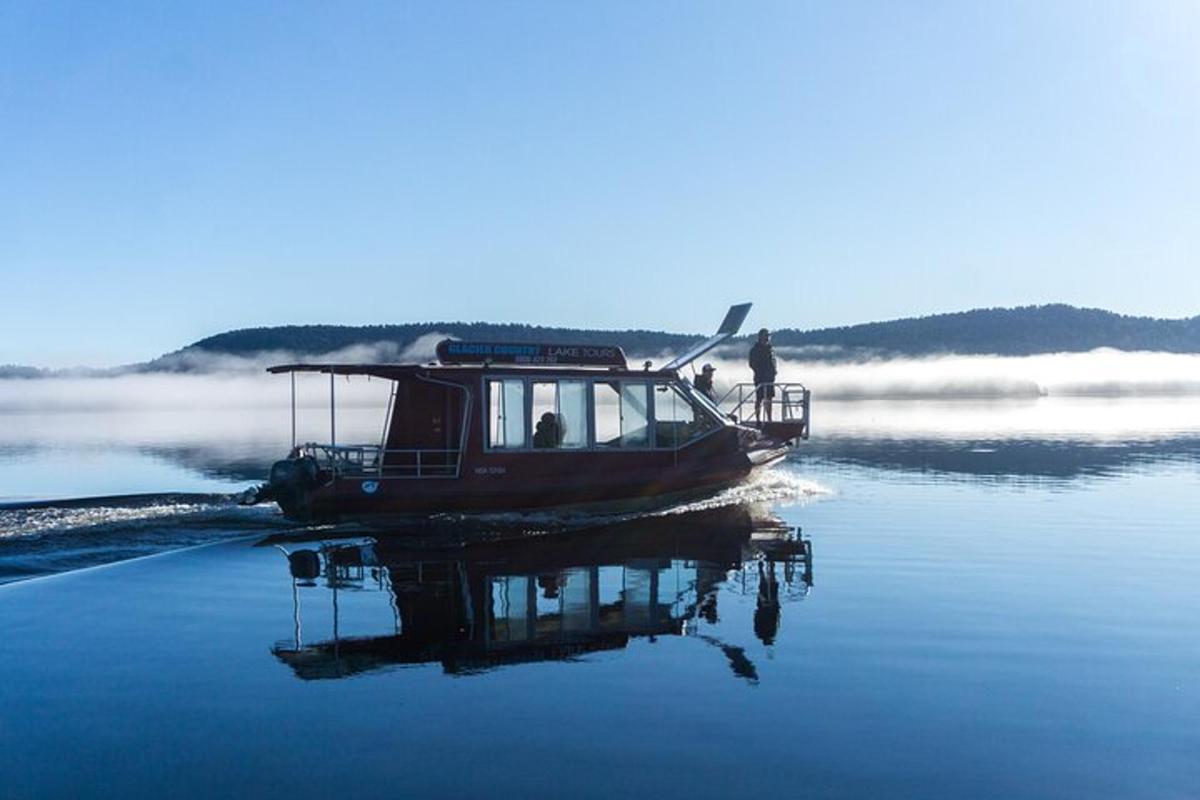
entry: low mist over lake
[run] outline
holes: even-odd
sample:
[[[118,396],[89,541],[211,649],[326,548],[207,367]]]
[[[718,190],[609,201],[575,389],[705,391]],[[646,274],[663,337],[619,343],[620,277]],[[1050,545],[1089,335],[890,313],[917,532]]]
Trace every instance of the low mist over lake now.
[[[1080,353],[1051,353],[1026,356],[941,355],[915,358],[811,359],[780,348],[780,379],[804,383],[823,399],[852,399],[1023,398],[1045,396],[1200,397],[1200,355],[1103,349]],[[289,401],[287,379],[264,374],[266,365],[291,362],[350,363],[431,359],[435,342],[430,338],[396,353],[395,349],[368,346],[314,355],[274,351],[250,356],[226,356],[186,372],[123,372],[101,377],[83,377],[66,374],[55,377],[0,380],[0,411],[172,408],[207,408],[231,406],[276,407]],[[723,389],[752,379],[743,354],[727,346],[704,360],[717,367],[716,385]],[[343,402],[350,406],[369,400],[374,390],[366,379],[346,381]],[[300,381],[300,405],[327,402],[319,377]],[[646,359],[661,363],[667,355],[632,353],[629,358],[634,364]]]

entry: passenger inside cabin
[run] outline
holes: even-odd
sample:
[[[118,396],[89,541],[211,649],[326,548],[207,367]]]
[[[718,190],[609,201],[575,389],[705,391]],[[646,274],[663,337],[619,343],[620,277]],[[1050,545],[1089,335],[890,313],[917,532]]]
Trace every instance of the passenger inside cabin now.
[[[544,598],[550,600],[558,599],[560,593],[560,589],[566,586],[567,582],[567,577],[565,574],[553,573],[537,576],[537,586],[542,589]]]
[[[544,412],[536,424],[533,439],[533,447],[538,448],[556,448],[560,446],[563,436],[563,425],[560,416],[550,412]]]

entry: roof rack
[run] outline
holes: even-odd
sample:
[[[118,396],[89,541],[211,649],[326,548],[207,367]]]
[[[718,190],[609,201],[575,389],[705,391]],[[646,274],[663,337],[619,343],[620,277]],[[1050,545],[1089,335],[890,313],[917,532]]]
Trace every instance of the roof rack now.
[[[436,352],[440,364],[452,365],[585,366],[627,368],[626,355],[620,347],[613,345],[537,343],[474,342],[446,339],[439,343]]]

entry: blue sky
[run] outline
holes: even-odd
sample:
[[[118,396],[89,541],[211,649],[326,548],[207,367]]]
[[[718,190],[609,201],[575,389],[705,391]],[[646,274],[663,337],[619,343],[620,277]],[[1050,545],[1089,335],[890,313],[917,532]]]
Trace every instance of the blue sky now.
[[[1200,314],[1200,7],[1191,2],[818,3],[642,2],[568,3],[26,3],[0,2],[0,363],[107,364],[141,360],[231,327],[310,322],[367,323],[454,319],[708,331],[731,301],[753,300],[752,325],[813,327],[976,307],[1061,301],[1165,317]]]

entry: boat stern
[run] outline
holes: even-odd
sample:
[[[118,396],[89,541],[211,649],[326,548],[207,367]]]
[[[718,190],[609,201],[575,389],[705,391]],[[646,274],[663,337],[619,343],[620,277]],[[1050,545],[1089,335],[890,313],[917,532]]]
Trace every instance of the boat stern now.
[[[244,505],[253,505],[265,502],[275,502],[286,517],[299,521],[307,521],[313,518],[313,494],[327,479],[323,480],[322,472],[316,460],[311,456],[294,451],[289,457],[275,462],[271,467],[267,482],[244,493],[239,500]]]

